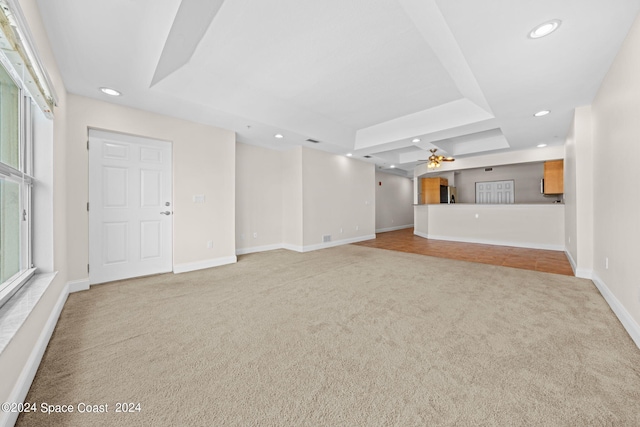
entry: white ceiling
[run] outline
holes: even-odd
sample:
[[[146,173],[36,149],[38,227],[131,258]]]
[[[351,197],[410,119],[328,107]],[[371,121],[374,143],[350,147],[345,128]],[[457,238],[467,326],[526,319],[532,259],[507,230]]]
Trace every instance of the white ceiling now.
[[[238,141],[279,149],[303,144],[338,154],[353,153],[355,158],[371,155],[369,160],[386,169],[394,163],[396,173],[410,175],[417,162],[428,157],[430,148],[438,148],[440,153],[461,157],[530,149],[541,143],[563,145],[575,107],[590,103],[640,8],[639,0],[541,0],[533,2],[498,0],[314,0],[114,0],[106,1],[66,0],[37,0],[60,69],[69,92],[235,130]],[[551,19],[563,20],[558,31],[537,41],[526,37],[532,28]],[[109,98],[97,90],[106,85],[124,93],[120,98]],[[532,114],[545,108],[550,114],[536,119]],[[306,142],[308,138],[321,141],[318,145]],[[285,136],[275,140],[276,132]]]

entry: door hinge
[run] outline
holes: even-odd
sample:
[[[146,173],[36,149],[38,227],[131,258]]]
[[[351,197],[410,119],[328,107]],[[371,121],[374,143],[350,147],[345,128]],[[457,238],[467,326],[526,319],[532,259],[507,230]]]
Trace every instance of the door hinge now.
[[[26,210],[27,209],[23,210],[23,221],[27,221],[27,214]]]
[[[89,202],[87,202],[87,211],[89,211]]]
[[[90,270],[90,266],[88,263],[87,267],[87,271],[89,274]]]
[[[89,150],[89,140],[87,140],[87,150]]]

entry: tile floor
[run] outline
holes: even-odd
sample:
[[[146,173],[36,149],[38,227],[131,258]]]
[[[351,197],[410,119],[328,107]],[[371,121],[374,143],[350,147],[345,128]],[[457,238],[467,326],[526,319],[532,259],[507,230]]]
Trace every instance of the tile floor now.
[[[381,233],[377,233],[377,239],[355,243],[357,245],[419,254],[509,267],[573,276],[572,268],[564,252],[560,251],[543,250],[470,243],[454,242],[421,238],[413,234],[413,228]]]

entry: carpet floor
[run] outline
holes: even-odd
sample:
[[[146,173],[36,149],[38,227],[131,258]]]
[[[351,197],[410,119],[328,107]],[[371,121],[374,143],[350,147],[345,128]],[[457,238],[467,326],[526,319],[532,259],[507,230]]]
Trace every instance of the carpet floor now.
[[[169,274],[109,283],[69,296],[26,401],[42,405],[73,405],[74,413],[32,413],[20,415],[17,426],[516,426],[640,426],[640,352],[590,281],[571,277],[348,245],[303,254],[282,250],[240,256],[237,264],[177,275]],[[108,405],[102,413],[79,413],[89,405]],[[132,412],[116,412],[118,403],[133,403]]]

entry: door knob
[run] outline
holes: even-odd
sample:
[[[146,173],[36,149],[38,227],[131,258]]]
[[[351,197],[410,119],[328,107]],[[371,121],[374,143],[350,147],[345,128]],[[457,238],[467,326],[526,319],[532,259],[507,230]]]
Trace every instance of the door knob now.
[[[160,212],[160,214],[165,215],[169,215],[172,213],[169,211],[163,211],[165,212]]]

